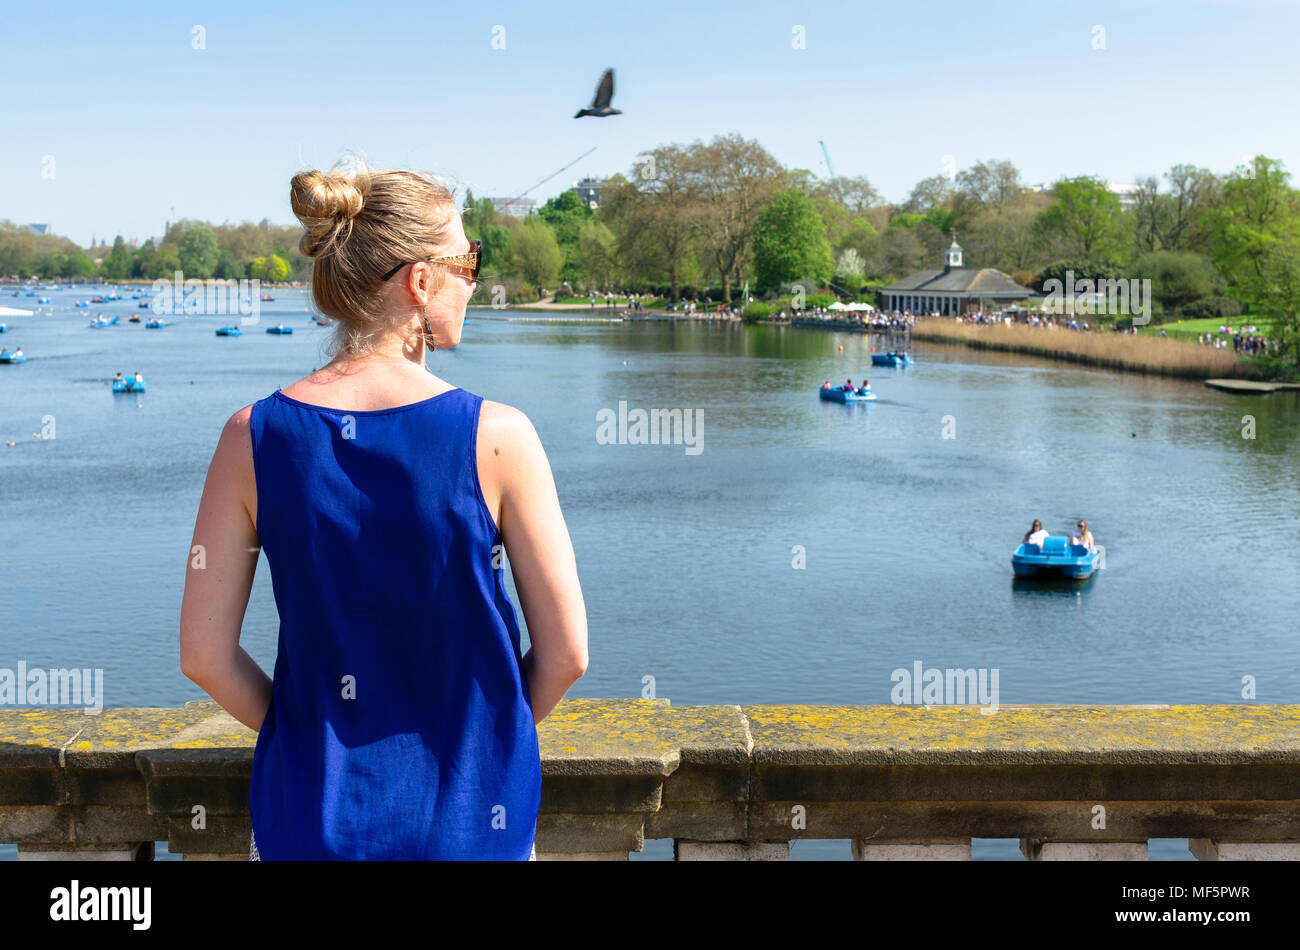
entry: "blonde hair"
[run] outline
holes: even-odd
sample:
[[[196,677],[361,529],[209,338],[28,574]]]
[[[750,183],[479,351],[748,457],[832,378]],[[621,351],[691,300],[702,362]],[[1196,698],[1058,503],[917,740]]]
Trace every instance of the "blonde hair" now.
[[[297,173],[291,180],[290,198],[292,209],[306,230],[299,243],[301,253],[313,259],[312,294],[317,310],[337,321],[330,353],[358,353],[371,349],[376,339],[404,324],[407,317],[386,311],[383,275],[397,265],[427,259],[444,240],[451,217],[456,213],[453,193],[438,179],[406,170],[368,170],[358,161],[349,168],[336,167],[327,173],[316,170]],[[446,277],[445,269],[436,267],[432,290],[439,289]]]

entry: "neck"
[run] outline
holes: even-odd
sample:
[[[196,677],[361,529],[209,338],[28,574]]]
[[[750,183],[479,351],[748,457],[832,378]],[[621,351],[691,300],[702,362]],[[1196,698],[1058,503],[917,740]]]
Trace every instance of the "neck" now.
[[[369,349],[360,353],[341,353],[334,362],[358,366],[374,363],[409,363],[424,370],[426,349],[423,322],[420,312],[416,312],[407,323],[375,339]]]

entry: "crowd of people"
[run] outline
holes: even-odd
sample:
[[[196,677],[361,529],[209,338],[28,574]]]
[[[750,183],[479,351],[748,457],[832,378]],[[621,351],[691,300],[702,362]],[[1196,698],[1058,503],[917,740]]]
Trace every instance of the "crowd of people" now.
[[[1236,354],[1259,357],[1275,354],[1280,350],[1280,341],[1269,339],[1260,334],[1256,326],[1239,327],[1235,332],[1230,325],[1220,325],[1217,335],[1210,333],[1198,334],[1197,342],[1218,349],[1226,349],[1230,344]],[[1227,334],[1232,334],[1230,339]]]
[[[915,325],[916,316],[909,311],[857,310],[858,311],[836,310],[815,306],[794,314],[788,314],[783,311],[775,316],[779,319],[789,319],[793,316],[803,319],[815,319],[829,321],[846,321],[874,329],[881,330],[903,331],[911,329]]]

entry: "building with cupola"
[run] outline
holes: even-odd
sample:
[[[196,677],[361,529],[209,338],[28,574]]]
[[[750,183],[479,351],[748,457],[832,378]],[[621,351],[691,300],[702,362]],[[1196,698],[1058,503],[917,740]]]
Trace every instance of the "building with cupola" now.
[[[1034,291],[1018,284],[1007,274],[992,268],[963,268],[963,252],[954,235],[951,245],[946,250],[943,268],[919,271],[878,290],[879,306],[884,310],[957,315],[983,311],[988,307],[1000,309],[1038,296]]]

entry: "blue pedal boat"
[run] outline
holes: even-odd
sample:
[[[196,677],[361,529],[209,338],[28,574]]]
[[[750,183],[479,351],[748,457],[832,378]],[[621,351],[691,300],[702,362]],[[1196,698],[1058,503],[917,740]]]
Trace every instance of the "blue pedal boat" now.
[[[268,334],[285,335],[290,335],[294,332],[292,327],[275,326],[277,327],[268,327],[266,331]]]
[[[1035,544],[1023,543],[1018,546],[1012,557],[1012,566],[1016,575],[1022,577],[1046,577],[1057,576],[1072,579],[1087,579],[1097,570],[1101,557],[1100,551],[1071,543],[1070,537],[1062,536],[1048,536],[1041,547]]]
[[[145,323],[145,327],[148,329],[158,329],[166,326],[165,322],[161,320],[150,320]]]
[[[0,363],[11,364],[17,364],[24,363],[28,360],[25,354],[17,354],[13,352],[0,353]]]
[[[894,367],[910,365],[914,362],[906,353],[898,353],[892,351],[884,354],[876,353],[871,354],[872,365]]]
[[[847,391],[840,387],[818,389],[821,400],[842,403],[868,402],[877,399],[876,394],[868,389],[864,394],[856,391]]]
[[[218,336],[242,336],[242,330],[236,326],[229,326],[217,329],[214,333]]]
[[[146,390],[146,384],[143,379],[136,381],[132,379],[125,379],[123,380],[114,380],[112,384],[112,391],[115,393],[144,393]]]

